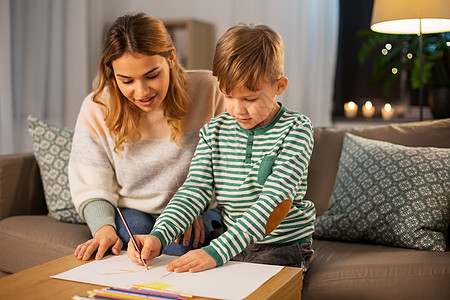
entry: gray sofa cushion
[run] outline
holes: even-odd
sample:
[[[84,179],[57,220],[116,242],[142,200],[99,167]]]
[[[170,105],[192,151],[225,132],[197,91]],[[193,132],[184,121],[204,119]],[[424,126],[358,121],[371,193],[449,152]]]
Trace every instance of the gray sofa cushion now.
[[[42,184],[37,163],[33,154],[29,153],[24,154],[2,155],[0,162],[0,220],[13,215],[46,214],[47,212],[46,204],[44,200],[44,196]]]
[[[41,120],[29,116],[28,121],[29,131],[32,137],[34,153],[39,167],[45,195],[49,216],[63,222],[76,223],[85,223],[76,210],[72,201],[69,185],[68,172],[68,165],[72,143],[73,131],[74,130],[51,124]]]
[[[449,283],[450,279],[449,263],[450,259],[450,252],[430,252],[401,248],[355,243],[346,243],[334,241],[314,240],[313,245],[315,252],[308,270],[304,276],[302,300],[321,299],[397,299],[449,299],[450,293]]]
[[[0,269],[4,271],[14,273],[49,261],[74,252],[77,245],[84,242],[92,237],[88,227],[83,224],[73,224],[60,222],[53,218],[43,215],[37,216],[16,216],[7,218],[0,222],[0,253],[2,257],[0,261]]]
[[[315,141],[308,171],[308,187],[305,199],[311,200],[315,203],[317,215],[320,216],[327,209],[334,185],[338,168],[340,155],[343,143],[343,137],[345,132],[349,132],[355,135],[371,139],[385,141],[406,146],[438,147],[443,148],[450,148],[450,118],[441,120],[418,122],[383,125],[359,128],[346,128],[324,127],[315,128],[314,137]]]
[[[450,217],[450,148],[422,147],[409,147],[365,138],[346,133],[344,137],[344,142],[335,186],[328,209],[316,219],[314,238],[333,240],[364,242],[432,251],[445,251],[447,231]]]

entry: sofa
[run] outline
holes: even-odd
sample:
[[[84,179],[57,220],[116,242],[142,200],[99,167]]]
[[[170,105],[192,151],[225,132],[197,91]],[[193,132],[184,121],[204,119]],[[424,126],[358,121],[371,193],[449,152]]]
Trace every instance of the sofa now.
[[[315,251],[308,270],[304,276],[302,299],[450,299],[450,253],[448,233],[450,190],[444,181],[444,189],[439,191],[443,213],[439,218],[443,218],[444,222],[439,221],[441,243],[444,235],[444,248],[425,250],[409,247],[371,239],[368,232],[355,240],[349,240],[348,236],[328,236],[323,224],[318,223],[317,227],[325,238],[314,236],[313,247]],[[40,171],[34,154],[4,155],[0,156],[0,270],[3,276],[73,253],[75,246],[91,237],[89,229],[85,224],[62,222],[48,215],[48,210]],[[340,195],[335,186],[344,184],[349,179],[338,181],[337,175],[341,174],[342,157],[341,152],[354,149],[356,144],[347,144],[347,138],[356,136],[373,141],[385,141],[390,148],[392,145],[416,149],[445,149],[437,155],[447,155],[450,147],[450,119],[407,123],[372,125],[362,127],[344,128],[331,126],[315,128],[314,136],[315,144],[309,167],[308,180],[308,189],[305,198],[311,200],[315,203],[318,220],[327,214],[331,200],[334,206]],[[449,171],[448,156],[436,162],[444,161],[445,163],[439,174],[445,179]],[[357,229],[368,223],[370,212],[360,220],[362,225],[352,226]],[[359,158],[365,155],[357,153],[353,155],[346,155],[347,159]],[[374,168],[357,176],[352,180],[360,180]],[[331,223],[332,232],[341,225]],[[374,231],[383,226],[376,224]],[[396,153],[388,155],[396,159]],[[402,194],[410,194],[410,188]],[[425,166],[436,163],[425,163]],[[432,216],[431,221],[438,217]],[[433,241],[431,247],[435,246]]]

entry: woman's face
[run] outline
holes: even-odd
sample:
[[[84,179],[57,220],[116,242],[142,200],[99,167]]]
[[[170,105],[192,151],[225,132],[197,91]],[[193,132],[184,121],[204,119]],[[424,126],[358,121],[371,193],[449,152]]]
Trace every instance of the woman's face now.
[[[149,112],[158,109],[165,98],[168,90],[170,78],[170,70],[174,65],[175,57],[175,53],[173,50],[168,59],[158,55],[154,55],[150,56],[137,53],[133,54],[126,54],[117,59],[112,62],[115,78],[118,86],[123,95],[134,104],[145,112]]]

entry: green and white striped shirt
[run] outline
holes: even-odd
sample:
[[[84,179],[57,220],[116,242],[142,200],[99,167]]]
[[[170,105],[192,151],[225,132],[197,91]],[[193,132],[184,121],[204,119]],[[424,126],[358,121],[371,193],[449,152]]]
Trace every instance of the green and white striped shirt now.
[[[191,163],[187,179],[158,219],[151,233],[160,239],[164,248],[187,229],[203,211],[215,193],[218,205],[222,212],[222,218],[228,230],[203,249],[216,260],[218,266],[225,263],[241,252],[251,243],[291,244],[309,241],[314,230],[315,208],[312,202],[303,199],[307,186],[307,170],[313,147],[313,129],[310,120],[300,113],[290,111],[279,103],[281,108],[276,116],[268,125],[252,129],[244,129],[226,112],[214,118],[200,130],[200,140]],[[274,208],[285,199],[291,199],[293,203],[288,214],[278,227],[265,237],[266,222]]]

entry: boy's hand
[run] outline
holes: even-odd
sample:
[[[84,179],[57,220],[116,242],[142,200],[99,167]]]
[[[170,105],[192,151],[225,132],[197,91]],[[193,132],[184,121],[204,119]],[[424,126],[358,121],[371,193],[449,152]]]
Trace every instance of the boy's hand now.
[[[141,256],[148,264],[148,261],[156,257],[160,254],[162,246],[160,240],[156,237],[152,235],[134,235],[137,244],[140,249],[141,247],[141,255],[137,252],[131,240],[129,242],[127,248],[127,252],[128,256],[132,262],[142,265]]]
[[[198,249],[196,250],[192,250],[168,264],[165,267],[167,271],[176,273],[187,272],[193,273],[211,269],[217,266],[216,262],[207,252],[202,249]]]

